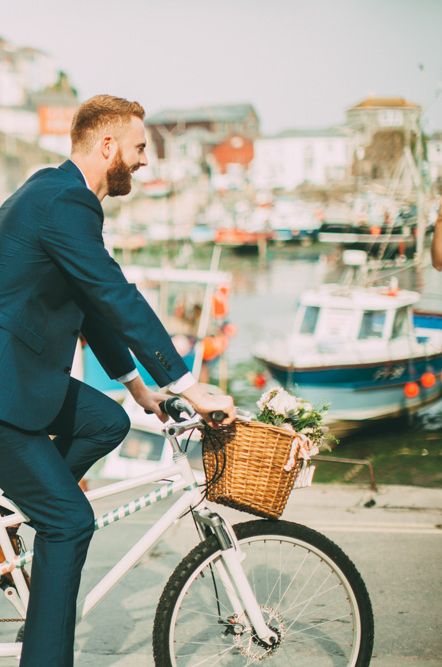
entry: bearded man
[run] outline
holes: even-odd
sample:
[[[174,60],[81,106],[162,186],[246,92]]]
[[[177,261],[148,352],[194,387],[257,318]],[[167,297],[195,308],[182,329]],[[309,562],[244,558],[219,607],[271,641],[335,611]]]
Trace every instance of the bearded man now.
[[[226,424],[234,420],[234,406],[230,396],[210,396],[187,370],[160,321],[134,285],[127,282],[118,266],[105,250],[102,235],[103,211],[100,203],[105,196],[126,195],[131,189],[131,173],[147,163],[143,108],[138,103],[103,94],[81,104],[72,122],[72,157],[58,168],[47,168],[36,173],[0,207],[0,488],[27,515],[36,532],[30,594],[20,667],[72,667],[76,601],[81,571],[95,526],[92,508],[77,484],[92,464],[120,443],[129,430],[129,419],[122,408],[106,396],[69,376],[78,336],[82,331],[107,373],[123,382],[140,405],[163,418],[159,405],[166,395],[147,389],[136,370],[129,347],[159,385],[185,397],[204,418],[217,409],[226,412]]]

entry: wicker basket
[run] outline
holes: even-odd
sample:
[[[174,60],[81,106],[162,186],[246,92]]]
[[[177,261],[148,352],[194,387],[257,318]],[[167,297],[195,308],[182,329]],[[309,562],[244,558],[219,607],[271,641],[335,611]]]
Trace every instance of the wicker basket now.
[[[294,434],[285,429],[255,421],[247,422],[238,421],[232,426],[225,429],[206,430],[203,439],[203,462],[208,485],[207,499],[212,501],[268,518],[279,518],[284,509],[303,460],[298,458],[299,444],[293,451]],[[294,463],[290,470],[284,469],[291,457]]]

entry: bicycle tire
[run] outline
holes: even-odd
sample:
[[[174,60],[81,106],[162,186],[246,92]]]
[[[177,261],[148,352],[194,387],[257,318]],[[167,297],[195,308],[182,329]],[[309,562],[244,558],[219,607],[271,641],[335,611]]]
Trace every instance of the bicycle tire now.
[[[159,602],[154,621],[153,646],[155,667],[196,667],[200,665],[233,667],[266,661],[272,667],[304,666],[315,667],[365,667],[369,665],[373,646],[374,628],[371,604],[365,585],[355,566],[339,547],[323,535],[302,525],[284,521],[256,520],[233,526],[241,548],[246,555],[243,565],[267,622],[277,631],[279,638],[278,647],[269,651],[239,622],[239,635],[231,631],[232,620],[228,621],[228,599],[219,578],[215,593],[212,574],[216,568],[211,567],[220,556],[219,546],[214,536],[197,545],[181,562],[170,577]],[[332,589],[324,583],[331,578],[335,580]],[[284,601],[290,591],[290,604]],[[279,562],[279,575],[275,567],[275,562]],[[326,617],[329,605],[331,620]],[[217,620],[218,606],[222,614]]]

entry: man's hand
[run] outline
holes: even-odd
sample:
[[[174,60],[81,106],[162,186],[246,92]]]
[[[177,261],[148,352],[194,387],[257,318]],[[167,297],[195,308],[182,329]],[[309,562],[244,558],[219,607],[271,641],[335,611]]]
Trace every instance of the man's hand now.
[[[170,395],[162,392],[154,392],[145,385],[140,376],[138,376],[134,379],[124,384],[128,389],[137,403],[147,411],[155,414],[162,422],[166,422],[169,418],[166,414],[162,412],[159,406],[160,403],[170,397]]]
[[[196,383],[179,394],[189,402],[192,406],[203,418],[208,423],[213,426],[220,425],[211,419],[211,414],[216,411],[221,411],[225,413],[226,417],[221,423],[225,425],[232,423],[235,420],[236,412],[233,400],[229,395],[212,395],[201,385]]]

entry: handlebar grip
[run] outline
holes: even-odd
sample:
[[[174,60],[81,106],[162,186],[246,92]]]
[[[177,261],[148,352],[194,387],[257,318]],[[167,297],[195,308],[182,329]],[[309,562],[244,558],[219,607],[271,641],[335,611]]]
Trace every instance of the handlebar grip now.
[[[159,403],[160,410],[165,414],[171,417],[175,422],[180,422],[185,420],[182,416],[182,413],[192,416],[194,412],[191,407],[177,396],[173,396]],[[145,414],[153,414],[152,411],[145,410]]]
[[[162,411],[168,415],[176,422],[184,421],[183,413],[188,416],[193,416],[194,412],[193,408],[186,402],[179,397],[175,396],[171,397],[160,403],[160,407]]]

